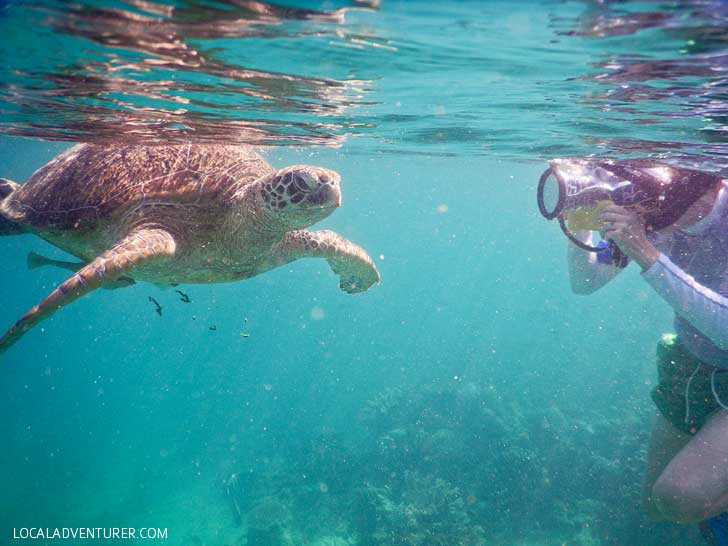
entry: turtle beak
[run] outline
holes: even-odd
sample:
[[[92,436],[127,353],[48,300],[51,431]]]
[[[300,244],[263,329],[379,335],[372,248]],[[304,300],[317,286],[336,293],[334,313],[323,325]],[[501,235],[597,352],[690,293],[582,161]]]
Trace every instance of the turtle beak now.
[[[338,174],[333,171],[325,169],[321,169],[317,174],[317,186],[315,190],[309,194],[307,199],[309,203],[320,208],[331,209],[337,208],[341,206],[342,199],[340,187],[340,178]]]
[[[308,201],[312,204],[324,208],[337,208],[341,206],[341,193],[337,185],[327,184],[322,184],[319,188],[308,197]]]

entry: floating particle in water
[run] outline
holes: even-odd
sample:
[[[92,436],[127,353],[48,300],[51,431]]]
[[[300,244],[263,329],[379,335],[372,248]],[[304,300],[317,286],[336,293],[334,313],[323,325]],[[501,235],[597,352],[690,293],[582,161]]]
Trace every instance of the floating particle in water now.
[[[327,493],[329,490],[329,488],[327,484],[322,482],[322,483],[319,484],[319,488],[322,493]]]
[[[214,325],[210,326],[209,325],[209,330],[214,331],[218,330],[216,329],[218,328]]]
[[[384,254],[380,254],[379,257],[380,260],[384,260],[385,258]]]
[[[272,384],[267,384],[269,383],[263,385],[263,386],[266,391],[271,391],[273,388]]]
[[[241,337],[246,338],[250,337],[250,334],[248,333],[241,333],[240,335]]]
[[[473,495],[471,494],[472,495],[468,495],[466,499],[466,503],[469,505],[472,505],[476,503],[477,502],[477,498]]]
[[[322,308],[318,306],[314,306],[311,310],[310,315],[311,319],[317,321],[323,320],[325,317],[325,312]]]
[[[450,210],[449,209],[448,205],[443,203],[443,204],[438,205],[436,208],[436,212],[439,214],[444,214],[448,212]]]

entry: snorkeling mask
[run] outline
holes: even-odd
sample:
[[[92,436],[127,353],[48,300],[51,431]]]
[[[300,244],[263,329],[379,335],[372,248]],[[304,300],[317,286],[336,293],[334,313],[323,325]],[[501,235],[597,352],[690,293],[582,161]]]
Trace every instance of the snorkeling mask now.
[[[705,193],[722,183],[720,175],[676,167],[649,159],[636,159],[622,160],[594,158],[590,159],[555,159],[549,162],[549,167],[542,175],[538,184],[537,197],[540,212],[548,220],[557,218],[564,234],[577,246],[588,251],[598,253],[599,261],[608,261],[622,267],[626,265],[626,258],[612,241],[602,241],[596,246],[585,244],[575,237],[572,232],[578,230],[599,230],[598,215],[605,206],[615,204],[635,211],[643,220],[647,231],[660,230],[672,224]]]

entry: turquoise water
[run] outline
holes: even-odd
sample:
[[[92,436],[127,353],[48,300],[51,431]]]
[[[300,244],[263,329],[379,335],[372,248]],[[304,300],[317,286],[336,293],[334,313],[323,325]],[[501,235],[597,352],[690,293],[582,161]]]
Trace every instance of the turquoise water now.
[[[573,155],[655,156],[712,169],[725,169],[726,10],[719,2],[382,2],[378,9],[340,2],[289,2],[286,8],[243,2],[63,2],[5,3],[0,8],[0,57],[0,175],[20,182],[72,142],[220,141],[265,145],[264,155],[276,167],[306,162],[334,169],[342,175],[343,207],[315,227],[335,230],[368,250],[381,273],[382,283],[361,295],[347,296],[323,260],[302,260],[240,283],[178,287],[192,298],[185,304],[173,290],[142,283],[118,291],[98,290],[55,314],[1,356],[0,543],[40,543],[12,539],[22,527],[166,527],[167,540],[119,540],[112,543],[230,546],[484,546],[653,546],[701,544],[695,529],[652,523],[639,510],[639,495],[652,407],[655,342],[671,325],[671,311],[632,268],[588,299],[570,293],[563,235],[537,213],[534,188],[548,158]],[[28,251],[66,260],[68,256],[32,235],[0,238],[3,259],[0,319],[8,327],[67,276],[60,268],[26,269]],[[158,317],[149,296],[164,308]]]

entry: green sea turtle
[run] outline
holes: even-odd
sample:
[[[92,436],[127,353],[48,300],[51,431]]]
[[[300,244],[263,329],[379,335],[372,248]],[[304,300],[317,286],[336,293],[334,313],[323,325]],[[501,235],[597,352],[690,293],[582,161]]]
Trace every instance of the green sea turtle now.
[[[99,287],[118,287],[142,280],[164,285],[225,282],[248,278],[303,257],[325,258],[340,280],[340,288],[347,293],[363,292],[379,281],[379,274],[370,256],[361,248],[332,231],[309,231],[302,229],[325,218],[342,203],[338,173],[321,167],[297,165],[275,170],[250,147],[219,145],[107,146],[83,144],[72,147],[38,170],[22,185],[0,178],[0,234],[33,233],[82,260],[77,271],[22,317],[0,340],[0,352],[6,350],[33,326],[67,304]],[[69,262],[54,262],[71,268]]]

